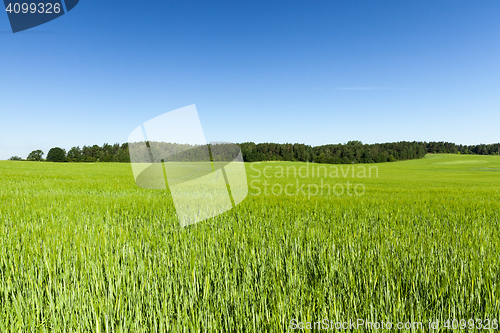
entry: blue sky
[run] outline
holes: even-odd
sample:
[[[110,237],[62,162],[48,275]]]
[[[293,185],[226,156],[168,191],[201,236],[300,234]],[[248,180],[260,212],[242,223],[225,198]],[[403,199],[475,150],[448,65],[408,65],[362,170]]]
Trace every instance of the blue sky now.
[[[16,154],[24,158],[34,149],[47,150],[56,146],[68,149],[73,146],[125,142],[133,129],[153,117],[195,103],[208,141],[296,142],[317,145],[360,140],[366,143],[402,141],[448,141],[465,144],[500,142],[500,1],[331,1],[300,0],[166,1],[113,1],[83,0],[71,12],[53,21],[25,32],[12,34],[6,13],[0,13],[0,93],[1,103],[0,160]]]

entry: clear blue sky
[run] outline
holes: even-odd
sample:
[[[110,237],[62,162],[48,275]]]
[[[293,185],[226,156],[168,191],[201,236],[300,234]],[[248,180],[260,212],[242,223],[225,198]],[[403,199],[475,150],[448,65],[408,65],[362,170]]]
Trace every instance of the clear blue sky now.
[[[124,0],[120,1],[82,0],[75,9],[58,19],[25,32],[11,34],[6,12],[0,14],[0,93],[1,103],[0,160],[15,155],[25,158],[30,151],[40,148],[46,152],[55,145],[69,150],[72,146],[125,142],[133,129],[154,116],[195,103],[208,141],[296,142],[317,145],[360,140],[366,143],[402,141],[447,141],[468,144],[500,142],[500,4],[499,0],[481,1],[362,1],[270,0],[194,1]]]

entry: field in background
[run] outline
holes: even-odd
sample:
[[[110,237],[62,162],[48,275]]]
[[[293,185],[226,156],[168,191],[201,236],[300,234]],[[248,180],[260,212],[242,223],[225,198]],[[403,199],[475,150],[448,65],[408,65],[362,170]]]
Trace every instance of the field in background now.
[[[425,159],[370,165],[378,167],[378,177],[358,177],[361,165],[339,165],[339,178],[330,177],[330,166],[328,177],[286,175],[286,169],[317,169],[319,165],[289,162],[270,162],[248,165],[249,197],[234,209],[217,217],[183,229],[179,227],[171,198],[167,191],[141,189],[135,185],[129,164],[55,164],[39,162],[0,162],[0,331],[169,331],[173,332],[216,331],[246,332],[287,331],[293,318],[302,321],[363,319],[388,322],[483,318],[498,319],[500,315],[500,156],[427,155]],[[307,186],[345,184],[364,185],[364,195],[320,193],[308,195]],[[276,193],[290,183],[288,194],[264,194],[265,186]],[[356,174],[345,172],[348,167],[355,167]],[[279,176],[280,166],[285,170],[285,177]],[[304,191],[296,191],[303,184]]]

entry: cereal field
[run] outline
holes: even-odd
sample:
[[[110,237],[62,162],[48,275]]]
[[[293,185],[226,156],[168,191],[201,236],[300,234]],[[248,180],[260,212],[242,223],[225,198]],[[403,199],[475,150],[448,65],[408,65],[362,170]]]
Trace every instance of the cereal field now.
[[[135,185],[130,165],[115,163],[90,164],[0,161],[0,332],[281,332],[291,330],[290,321],[313,322],[326,319],[333,322],[359,319],[396,322],[478,318],[492,320],[500,317],[500,156],[454,155],[427,155],[424,159],[390,163],[363,165],[324,165],[287,162],[270,162],[246,164],[250,194],[239,206],[217,217],[185,228],[179,227],[169,191],[141,189]]]

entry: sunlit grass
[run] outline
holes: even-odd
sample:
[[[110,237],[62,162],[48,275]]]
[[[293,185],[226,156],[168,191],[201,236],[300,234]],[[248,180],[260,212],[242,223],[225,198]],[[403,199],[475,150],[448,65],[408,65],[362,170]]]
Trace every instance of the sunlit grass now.
[[[277,166],[317,168],[314,164],[278,162],[247,165],[248,181],[255,181],[246,200],[232,210],[217,217],[186,228],[179,227],[169,191],[140,189],[135,185],[130,164],[57,164],[29,162],[0,162],[0,332],[59,331],[174,332],[219,331],[242,332],[286,331],[291,320],[310,321],[325,319],[337,321],[361,318],[376,321],[417,321],[482,318],[498,319],[500,314],[500,192],[500,156],[429,155],[423,160],[378,164],[378,178],[342,177],[276,177]],[[263,180],[271,184],[321,184],[333,185],[348,181],[365,186],[364,196],[331,194],[303,195],[264,195]],[[273,177],[257,176],[266,166]]]

